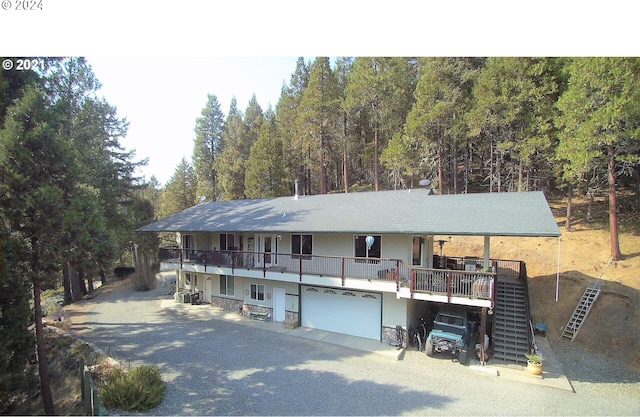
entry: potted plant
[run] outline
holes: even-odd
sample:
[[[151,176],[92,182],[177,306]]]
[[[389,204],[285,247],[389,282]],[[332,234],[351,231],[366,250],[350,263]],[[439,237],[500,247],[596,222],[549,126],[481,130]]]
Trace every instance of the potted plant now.
[[[542,362],[545,358],[539,354],[535,353],[524,354],[528,361],[527,366],[527,372],[534,375],[540,375],[542,371]]]

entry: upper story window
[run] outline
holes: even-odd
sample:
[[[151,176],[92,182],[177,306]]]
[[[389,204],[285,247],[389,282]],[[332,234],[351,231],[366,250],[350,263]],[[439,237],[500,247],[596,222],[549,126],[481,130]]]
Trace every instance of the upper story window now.
[[[182,236],[183,249],[190,250],[194,250],[195,248],[195,236],[190,234],[186,234]]]
[[[291,253],[295,255],[312,255],[313,249],[313,242],[312,235],[308,234],[291,234]]]
[[[235,241],[235,235],[230,233],[220,233],[219,237],[220,245],[220,250],[226,251],[227,250],[236,250]]]
[[[183,255],[185,259],[193,259],[195,256],[195,236],[190,234],[184,234],[186,235],[182,235],[182,242],[184,251]]]
[[[412,236],[412,266],[418,266],[422,265],[422,248],[423,236]]]
[[[370,248],[366,241],[367,235],[357,235],[354,237],[355,257],[368,258],[381,258],[381,235],[373,235],[373,242]]]

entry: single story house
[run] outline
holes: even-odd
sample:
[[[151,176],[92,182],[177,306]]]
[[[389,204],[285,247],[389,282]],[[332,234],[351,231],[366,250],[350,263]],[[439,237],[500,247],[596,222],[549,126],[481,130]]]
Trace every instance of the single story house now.
[[[378,340],[388,340],[398,326],[407,329],[415,325],[428,303],[464,305],[491,311],[495,304],[495,279],[502,274],[518,276],[523,273],[522,262],[491,259],[491,238],[496,236],[559,237],[560,232],[543,192],[484,193],[451,195],[435,195],[424,189],[280,197],[276,198],[205,202],[142,227],[139,232],[175,232],[175,245],[160,250],[162,268],[178,270],[177,293],[199,292],[207,303],[248,314],[265,314],[273,320]],[[438,253],[436,236],[484,236],[484,256],[475,258],[444,259]]]

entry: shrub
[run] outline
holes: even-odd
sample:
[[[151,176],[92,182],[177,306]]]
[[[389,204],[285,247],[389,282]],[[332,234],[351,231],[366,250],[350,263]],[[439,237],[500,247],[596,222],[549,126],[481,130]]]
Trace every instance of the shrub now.
[[[119,408],[125,410],[147,411],[159,405],[164,396],[165,386],[161,379],[159,368],[157,366],[147,365],[135,368],[128,372],[120,370],[116,370],[106,379],[106,385],[102,386],[100,390],[101,397],[107,407]]]

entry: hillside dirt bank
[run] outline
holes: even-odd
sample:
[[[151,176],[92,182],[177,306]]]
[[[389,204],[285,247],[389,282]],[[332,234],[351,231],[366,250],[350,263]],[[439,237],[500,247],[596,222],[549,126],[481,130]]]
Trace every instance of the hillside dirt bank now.
[[[562,349],[564,344],[574,344],[587,353],[602,355],[621,363],[629,370],[640,374],[640,310],[637,306],[640,302],[640,236],[636,233],[620,233],[620,247],[625,259],[608,265],[610,258],[610,236],[608,230],[603,230],[602,222],[587,223],[579,216],[585,204],[576,204],[576,218],[571,233],[565,230],[566,201],[551,201],[550,205],[562,233],[561,238],[540,238],[494,237],[490,240],[492,258],[525,261],[527,267],[532,314],[536,321],[544,321],[549,325],[548,338],[553,349]],[[587,285],[594,283],[600,278],[603,285],[601,293],[574,341],[560,337],[561,330],[567,323]],[[450,242],[445,243],[443,250],[444,256],[483,256],[483,237],[452,236]],[[606,213],[606,199],[595,206],[599,213]],[[558,251],[559,255],[559,285],[557,289]],[[437,236],[436,239],[448,240],[450,236]]]

